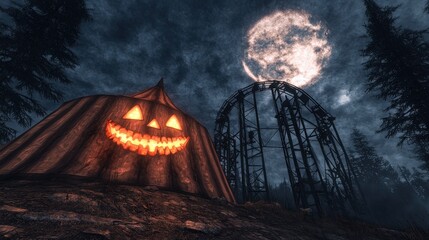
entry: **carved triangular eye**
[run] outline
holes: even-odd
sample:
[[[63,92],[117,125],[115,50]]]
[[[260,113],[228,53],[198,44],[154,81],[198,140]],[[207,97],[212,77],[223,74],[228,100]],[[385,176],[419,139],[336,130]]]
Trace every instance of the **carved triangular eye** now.
[[[167,127],[170,127],[178,130],[182,130],[182,129],[177,117],[173,114],[168,120],[166,124]]]
[[[147,126],[158,129],[160,129],[160,126],[156,119],[153,119]]]
[[[142,112],[139,106],[137,105],[136,105],[123,116],[123,119],[139,120],[143,120]]]

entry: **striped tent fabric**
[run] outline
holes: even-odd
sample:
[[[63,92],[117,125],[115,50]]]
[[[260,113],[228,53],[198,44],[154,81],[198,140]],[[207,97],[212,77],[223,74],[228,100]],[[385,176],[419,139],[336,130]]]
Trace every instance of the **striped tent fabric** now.
[[[224,198],[231,202],[236,202],[224,175],[212,142],[206,128],[193,118],[176,107],[165,92],[162,80],[157,85],[140,93],[128,96],[97,95],[78,98],[65,103],[37,124],[0,150],[0,180],[6,180],[23,178],[34,179],[79,179],[87,181],[102,181],[147,186],[156,186],[161,189],[191,193],[211,198]],[[112,140],[106,132],[109,122],[114,122],[131,132],[153,136],[167,136],[171,139],[187,139],[186,146],[174,153],[166,154],[159,146],[159,151],[152,156],[147,154],[143,155],[131,150]],[[143,119],[138,121],[123,119],[122,115],[137,105],[142,111]],[[166,118],[175,115],[181,126],[181,130],[165,128]],[[147,123],[152,119],[157,119],[161,126],[160,129],[147,128]]]

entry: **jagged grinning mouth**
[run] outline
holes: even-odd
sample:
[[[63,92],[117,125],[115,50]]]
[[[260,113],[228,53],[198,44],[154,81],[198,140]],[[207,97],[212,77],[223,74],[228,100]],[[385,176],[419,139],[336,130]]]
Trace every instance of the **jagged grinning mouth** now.
[[[157,154],[161,155],[165,155],[174,154],[179,151],[183,149],[187,144],[189,140],[189,137],[172,137],[174,138],[165,137],[151,136],[147,134],[134,133],[134,132],[123,127],[109,120],[106,126],[106,134],[112,141],[121,146],[125,149],[136,152],[141,155],[148,155],[153,156]]]

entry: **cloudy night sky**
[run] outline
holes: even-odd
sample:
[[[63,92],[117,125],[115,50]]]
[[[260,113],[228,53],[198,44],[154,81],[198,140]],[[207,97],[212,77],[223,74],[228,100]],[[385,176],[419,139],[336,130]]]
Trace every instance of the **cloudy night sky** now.
[[[376,134],[386,103],[365,92],[366,75],[362,65],[365,60],[360,55],[360,50],[366,45],[365,32],[365,11],[362,1],[317,0],[249,1],[118,1],[94,0],[86,2],[94,20],[83,24],[80,38],[74,49],[79,59],[79,66],[67,72],[73,83],[67,86],[62,86],[66,100],[93,94],[129,94],[153,86],[163,76],[167,92],[176,104],[185,112],[195,117],[213,133],[216,114],[224,101],[237,90],[254,82],[244,70],[242,62],[246,55],[248,44],[247,33],[259,20],[276,12],[295,11],[311,15],[310,21],[314,24],[320,24],[326,31],[325,37],[331,49],[330,56],[324,60],[324,66],[313,85],[303,88],[311,96],[336,118],[336,126],[347,148],[351,148],[349,137],[353,128],[357,128],[363,132],[375,146],[378,153],[395,165],[399,164],[411,167],[416,165],[411,148],[405,145],[401,148],[396,147],[397,139],[385,139],[383,133]],[[397,24],[412,29],[424,29],[429,21],[429,14],[423,13],[424,1],[378,0],[379,5],[401,5],[396,12]],[[43,102],[49,112],[58,107],[60,103]],[[41,120],[36,118],[35,123]]]

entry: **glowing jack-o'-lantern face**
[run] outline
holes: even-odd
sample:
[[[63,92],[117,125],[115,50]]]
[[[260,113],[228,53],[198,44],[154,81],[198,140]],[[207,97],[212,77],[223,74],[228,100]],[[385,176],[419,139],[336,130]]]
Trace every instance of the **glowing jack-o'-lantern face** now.
[[[176,137],[168,136],[162,136],[138,133],[128,129],[109,119],[106,126],[106,135],[114,142],[126,149],[137,153],[141,155],[149,155],[149,156],[174,154],[185,148],[189,140],[189,137],[180,136]],[[177,131],[182,131],[182,127],[176,115],[173,113],[163,125],[159,123],[164,121],[159,121],[155,118],[151,119],[148,123],[144,123],[148,128],[161,130],[164,127],[173,129]],[[128,111],[122,118],[126,120],[143,122],[144,118],[143,113],[139,105],[136,105]]]

